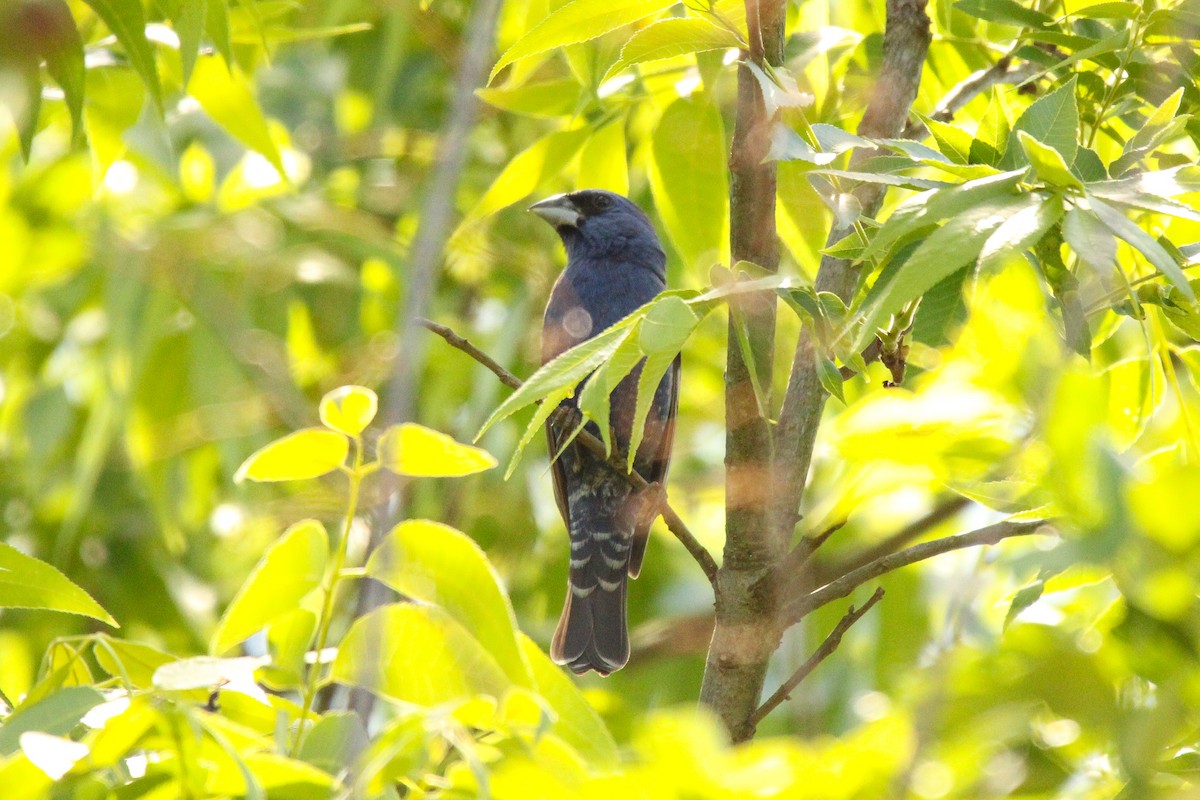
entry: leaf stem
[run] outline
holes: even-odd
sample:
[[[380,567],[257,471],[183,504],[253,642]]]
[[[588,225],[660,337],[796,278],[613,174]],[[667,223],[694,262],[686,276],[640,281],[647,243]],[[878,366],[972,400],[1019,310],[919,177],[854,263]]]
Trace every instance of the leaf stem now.
[[[343,571],[347,555],[349,536],[357,511],[362,481],[366,473],[363,464],[363,442],[359,436],[352,439],[353,465],[348,473],[349,485],[347,508],[339,541],[334,554],[334,563],[327,573],[323,604],[318,623],[315,651],[318,657],[312,665],[307,677],[307,683],[303,690],[302,710],[288,757],[296,757],[302,741],[306,724],[319,688],[321,668],[320,656],[327,644],[334,610],[333,606],[337,585],[344,576]]]

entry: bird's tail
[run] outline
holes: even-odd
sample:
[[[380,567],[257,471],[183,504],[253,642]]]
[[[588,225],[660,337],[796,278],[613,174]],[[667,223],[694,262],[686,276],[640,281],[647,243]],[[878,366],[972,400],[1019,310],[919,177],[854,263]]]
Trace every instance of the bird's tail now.
[[[551,656],[556,663],[564,664],[579,675],[591,669],[602,675],[607,675],[623,667],[630,658],[626,619],[627,572],[633,531],[624,532],[621,525],[587,526],[581,522],[571,533],[572,558],[566,600],[551,646]]]

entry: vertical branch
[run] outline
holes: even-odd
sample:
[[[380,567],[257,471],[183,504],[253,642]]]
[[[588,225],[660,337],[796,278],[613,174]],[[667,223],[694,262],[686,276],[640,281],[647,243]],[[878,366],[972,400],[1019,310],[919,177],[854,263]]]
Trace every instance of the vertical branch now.
[[[707,658],[700,699],[721,717],[736,739],[758,704],[769,658],[780,642],[776,614],[779,603],[775,582],[760,579],[771,572],[787,542],[778,537],[769,520],[770,507],[763,489],[769,487],[772,462],[771,429],[761,413],[752,374],[758,376],[760,389],[769,395],[775,330],[775,304],[773,295],[745,295],[731,302],[726,374],[726,543],[716,591],[716,623]],[[738,100],[730,157],[730,235],[732,259],[752,262],[772,272],[778,269],[780,247],[775,227],[775,164],[765,161],[770,146],[770,126],[757,81],[745,63],[738,69]],[[774,65],[782,63],[785,4],[782,0],[746,0],[750,49],[743,58]]]
[[[887,0],[883,62],[866,111],[858,129],[859,135],[884,138],[896,137],[904,130],[911,105],[917,94],[923,65],[931,38],[930,21],[926,13],[927,0]],[[780,449],[776,456],[776,484],[771,492],[780,524],[790,530],[797,520],[818,427],[826,396],[816,372],[816,345],[806,327],[800,334],[781,411],[777,434]],[[849,304],[860,270],[849,261],[826,255],[822,259],[816,279],[816,290],[834,292]],[[882,202],[885,186],[878,184],[860,184],[853,191],[865,215],[874,216]],[[848,235],[851,229],[834,224],[826,243],[833,244]],[[859,150],[853,155],[850,170],[874,154],[868,150]]]

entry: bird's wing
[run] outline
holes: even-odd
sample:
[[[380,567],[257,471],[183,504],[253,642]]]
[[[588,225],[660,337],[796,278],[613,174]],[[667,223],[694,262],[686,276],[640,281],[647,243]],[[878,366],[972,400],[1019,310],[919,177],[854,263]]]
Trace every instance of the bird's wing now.
[[[649,483],[664,484],[671,459],[675,425],[677,415],[680,380],[681,359],[678,355],[667,372],[668,388],[668,406],[665,418],[649,468],[643,476]],[[635,531],[631,549],[628,573],[630,577],[636,578],[640,572],[649,538],[650,523],[638,527]]]
[[[546,428],[549,457],[553,459],[550,466],[555,498],[565,525],[570,531],[570,519],[569,506],[567,500],[566,473],[561,458],[554,458],[562,445],[562,437],[554,425],[547,423]]]

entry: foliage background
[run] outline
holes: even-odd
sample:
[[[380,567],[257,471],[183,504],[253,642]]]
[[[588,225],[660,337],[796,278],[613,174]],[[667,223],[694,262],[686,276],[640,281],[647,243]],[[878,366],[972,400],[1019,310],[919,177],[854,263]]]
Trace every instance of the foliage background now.
[[[453,2],[207,2],[199,30],[186,2],[77,2],[4,5],[0,195],[0,527],[5,542],[57,566],[122,623],[115,635],[181,657],[205,653],[222,613],[270,542],[298,518],[339,519],[345,504],[342,476],[295,484],[234,485],[233,474],[251,451],[291,430],[316,424],[316,402],[329,389],[351,383],[383,388],[414,340],[399,312],[410,286],[409,246],[420,224],[472,4]],[[821,554],[829,568],[952,503],[920,537],[972,529],[1017,512],[1066,517],[1063,538],[1030,537],[947,556],[882,578],[888,596],[792,698],[762,724],[758,744],[726,754],[718,728],[690,718],[701,678],[712,594],[699,572],[666,531],[655,530],[644,574],[631,588],[632,665],[609,679],[579,682],[626,755],[624,778],[651,795],[781,790],[804,773],[800,797],[1038,797],[1189,796],[1196,767],[1198,618],[1197,393],[1196,307],[1124,242],[1110,245],[1138,300],[1089,252],[1064,251],[1089,321],[1090,361],[1064,346],[1063,285],[1040,260],[1004,253],[955,304],[953,286],[918,312],[905,388],[884,391],[882,366],[845,383],[845,403],[829,402],[804,507],[803,534],[846,523]],[[536,367],[536,319],[563,258],[552,235],[522,210],[526,198],[592,185],[627,192],[652,215],[668,245],[672,286],[706,288],[712,263],[728,263],[727,147],[737,89],[725,39],[637,66],[635,81],[604,81],[629,37],[660,16],[709,17],[660,2],[663,12],[600,37],[519,59],[486,88],[454,199],[455,224],[429,310],[521,376]],[[1196,3],[1110,3],[1091,16],[1067,3],[930,3],[934,36],[914,110],[929,115],[959,82],[1007,57],[1033,66],[1034,80],[981,93],[956,112],[952,129],[983,139],[1003,108],[1014,122],[1030,104],[1064,86],[1078,114],[1067,135],[1112,170],[1157,108],[1167,108],[1170,131],[1121,166],[1160,170],[1196,162]],[[565,581],[567,542],[549,491],[545,453],[529,452],[506,482],[501,468],[466,479],[412,481],[404,513],[459,527],[482,547],[501,577],[521,629],[544,646],[554,625]],[[854,131],[881,58],[881,3],[789,3],[786,67],[814,100],[804,119]],[[687,343],[671,499],[713,552],[723,540],[723,319],[710,315]],[[434,340],[414,382],[417,420],[469,442],[505,392],[479,365]],[[16,702],[70,659],[60,637],[109,629],[87,618],[10,608],[0,618],[0,689]],[[778,215],[787,275],[812,278],[833,217],[798,160],[780,161]],[[465,779],[446,765],[483,759],[495,794],[517,791],[520,757],[449,755],[433,747],[405,779],[426,792]],[[788,632],[768,685],[789,676],[843,614],[835,603]],[[1197,217],[1132,209],[1140,228],[1175,243],[1181,269],[1191,268]],[[493,47],[497,57],[562,3],[505,2]],[[535,747],[525,775],[548,795],[569,770]],[[499,423],[479,443],[504,462],[517,446],[521,425]],[[100,795],[128,776],[81,764],[70,779]],[[57,675],[55,687],[104,680],[93,655]],[[786,363],[800,320],[781,314],[779,360]],[[72,48],[76,30],[87,68],[75,74],[55,55]],[[351,527],[350,560],[362,562],[368,525]],[[248,794],[236,785],[199,787],[195,796]],[[926,142],[950,156],[954,131]],[[739,3],[715,4],[737,28]],[[113,26],[136,8],[134,35]],[[881,220],[911,191],[890,193]],[[1,770],[28,766],[9,749]]]

